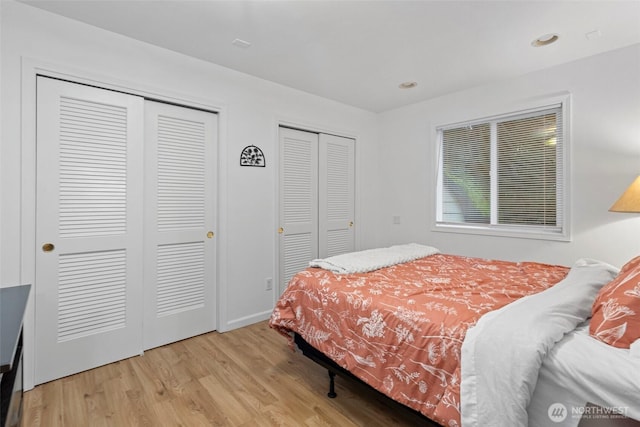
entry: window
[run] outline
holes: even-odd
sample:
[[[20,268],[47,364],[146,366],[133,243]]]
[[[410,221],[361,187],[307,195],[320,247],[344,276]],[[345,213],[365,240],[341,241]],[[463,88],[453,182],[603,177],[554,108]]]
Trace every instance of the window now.
[[[438,128],[439,152],[436,229],[542,238],[562,239],[568,236],[565,221],[565,179],[566,175],[564,105],[560,103],[528,111]]]

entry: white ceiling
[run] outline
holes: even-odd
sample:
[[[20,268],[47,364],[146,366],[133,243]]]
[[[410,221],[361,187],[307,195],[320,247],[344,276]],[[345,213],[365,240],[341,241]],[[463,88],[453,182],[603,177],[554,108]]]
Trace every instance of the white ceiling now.
[[[259,1],[169,0],[165,1],[71,0],[22,0],[28,4],[130,37],[297,89],[375,112],[379,112],[460,90],[523,74],[640,42],[640,1],[523,1],[401,1],[391,0],[357,1]],[[556,32],[560,37],[557,43],[539,49],[531,46],[533,38]],[[236,47],[231,43],[236,38],[251,42],[250,48]],[[412,89],[399,89],[398,84],[415,80],[419,85]]]

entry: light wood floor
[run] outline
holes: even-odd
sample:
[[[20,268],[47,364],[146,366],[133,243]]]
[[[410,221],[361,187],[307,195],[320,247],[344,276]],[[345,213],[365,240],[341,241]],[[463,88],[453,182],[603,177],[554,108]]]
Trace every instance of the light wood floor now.
[[[23,427],[50,426],[186,426],[247,426],[417,426],[416,422],[382,404],[359,386],[338,377],[336,387],[337,399],[327,399],[328,380],[327,371],[299,353],[292,353],[286,339],[262,322],[251,326],[222,334],[214,332],[147,351],[142,355],[41,385],[25,393]]]

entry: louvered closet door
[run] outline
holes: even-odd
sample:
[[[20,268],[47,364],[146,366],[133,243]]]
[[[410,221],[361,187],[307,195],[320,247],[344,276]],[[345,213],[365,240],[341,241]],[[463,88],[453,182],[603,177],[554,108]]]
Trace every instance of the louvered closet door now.
[[[355,143],[353,139],[320,133],[319,149],[319,257],[323,258],[354,251],[354,236],[355,175],[354,171],[355,151]]]
[[[152,348],[209,331],[215,330],[215,240],[214,236],[215,214],[215,181],[217,116],[212,113],[149,101],[145,105],[146,126],[145,135],[145,290],[144,349]]]
[[[142,98],[40,77],[37,83],[37,198],[35,303],[36,307],[35,342],[35,380],[37,384],[141,353],[142,259],[142,138],[143,102]]]
[[[318,257],[318,134],[285,128],[280,128],[279,203],[280,226],[279,253],[279,292],[283,292],[292,276],[299,271],[307,267],[310,260]]]

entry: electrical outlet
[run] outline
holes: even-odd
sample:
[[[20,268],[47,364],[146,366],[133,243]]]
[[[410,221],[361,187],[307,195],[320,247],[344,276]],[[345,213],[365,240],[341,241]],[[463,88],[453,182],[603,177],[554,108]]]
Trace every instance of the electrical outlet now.
[[[273,279],[269,277],[265,279],[265,290],[269,291],[273,289]]]

